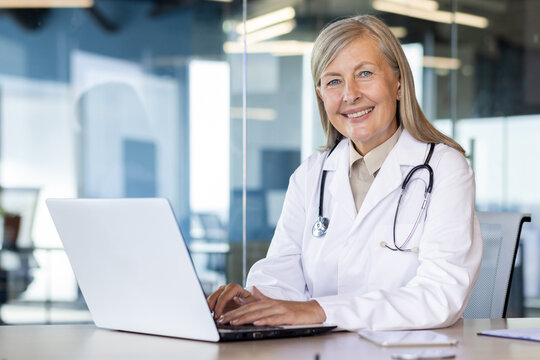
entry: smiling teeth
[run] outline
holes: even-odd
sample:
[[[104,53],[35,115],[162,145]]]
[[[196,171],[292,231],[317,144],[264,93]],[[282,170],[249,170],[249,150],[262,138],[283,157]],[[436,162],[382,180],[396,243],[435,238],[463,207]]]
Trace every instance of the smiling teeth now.
[[[348,114],[347,115],[348,118],[354,118],[362,116],[373,111],[374,107],[373,107],[366,109],[359,112]]]

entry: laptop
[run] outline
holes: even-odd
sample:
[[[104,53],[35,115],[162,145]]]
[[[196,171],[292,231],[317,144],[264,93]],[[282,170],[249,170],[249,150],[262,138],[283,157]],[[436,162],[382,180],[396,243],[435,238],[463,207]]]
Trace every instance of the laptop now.
[[[48,199],[46,203],[60,237],[78,283],[96,326],[101,328],[214,342],[225,341],[315,335],[332,330],[335,326],[322,325],[265,327],[246,326],[217,328],[171,206],[166,199],[145,198],[141,199]]]

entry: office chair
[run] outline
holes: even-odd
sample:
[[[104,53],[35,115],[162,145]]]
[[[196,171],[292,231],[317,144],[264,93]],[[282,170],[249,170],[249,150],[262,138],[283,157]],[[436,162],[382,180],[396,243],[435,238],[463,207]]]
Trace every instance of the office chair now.
[[[38,266],[33,254],[33,246],[31,233],[33,228],[33,222],[40,189],[34,188],[10,187],[0,187],[0,208],[3,213],[3,220],[0,226],[0,231],[4,237],[0,239],[0,307],[9,300],[17,297],[26,290],[29,285],[33,280],[32,269]],[[12,226],[5,226],[9,218]],[[0,317],[0,324],[3,322]]]
[[[464,318],[505,318],[509,298],[511,281],[523,222],[531,222],[531,214],[508,212],[478,212],[484,246],[480,273],[467,306],[464,313]]]

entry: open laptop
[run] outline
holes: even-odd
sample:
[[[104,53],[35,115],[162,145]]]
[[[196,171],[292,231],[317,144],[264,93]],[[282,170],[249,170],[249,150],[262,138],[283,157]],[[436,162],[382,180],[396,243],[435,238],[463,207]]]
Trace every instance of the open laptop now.
[[[306,336],[324,333],[336,327],[321,325],[269,327],[245,327],[218,329],[215,323],[196,273],[187,248],[170,205],[166,199],[146,198],[142,199],[48,199],[46,202],[80,287],[96,326],[109,329],[208,341],[246,340],[274,337]]]

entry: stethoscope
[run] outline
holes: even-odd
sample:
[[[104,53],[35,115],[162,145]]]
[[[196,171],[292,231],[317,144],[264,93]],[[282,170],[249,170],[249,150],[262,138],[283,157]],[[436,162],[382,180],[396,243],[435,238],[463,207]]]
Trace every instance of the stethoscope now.
[[[433,153],[435,144],[430,142],[430,148],[427,156],[425,162],[412,168],[408,173],[402,183],[400,195],[394,216],[393,227],[393,240],[394,248],[383,241],[379,245],[393,251],[413,252],[417,253],[419,248],[406,248],[414,233],[427,207],[431,194],[433,183],[433,170],[429,163]],[[420,170],[426,170],[429,175],[429,181],[424,191],[424,199],[419,213],[411,231],[403,243],[398,246],[396,239],[396,226],[399,210],[403,197],[406,193],[407,187],[413,175]],[[328,170],[324,170],[324,163],[336,147],[337,143],[329,152],[322,164],[320,185],[319,204],[318,217],[312,228],[312,234],[316,237],[321,237],[325,236],[329,225],[329,219],[323,216],[323,209],[324,191],[326,176]]]

